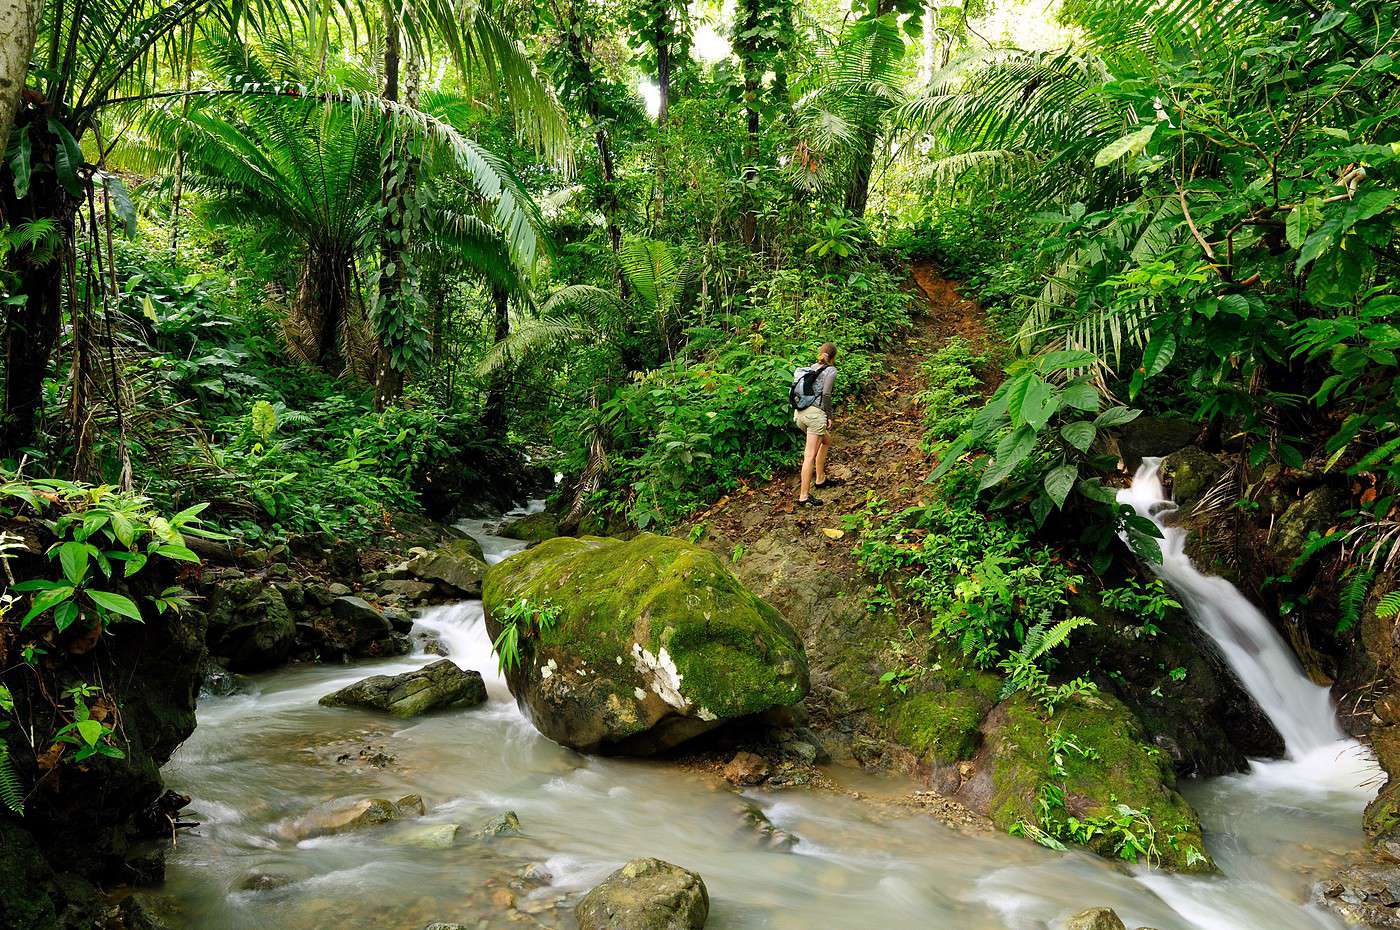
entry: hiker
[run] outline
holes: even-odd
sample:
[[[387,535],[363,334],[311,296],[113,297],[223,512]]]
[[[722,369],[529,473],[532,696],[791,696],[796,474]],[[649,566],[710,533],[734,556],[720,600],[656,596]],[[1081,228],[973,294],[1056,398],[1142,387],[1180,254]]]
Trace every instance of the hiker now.
[[[826,475],[826,462],[830,444],[830,431],[832,423],[832,399],[836,370],[833,363],[836,356],[836,346],[831,343],[824,343],[819,350],[817,362],[810,366],[795,370],[790,396],[790,404],[794,411],[794,422],[805,432],[806,440],[802,465],[800,491],[797,503],[806,506],[821,506],[823,501],[811,492],[813,487],[820,488],[837,483],[839,479],[828,479]]]

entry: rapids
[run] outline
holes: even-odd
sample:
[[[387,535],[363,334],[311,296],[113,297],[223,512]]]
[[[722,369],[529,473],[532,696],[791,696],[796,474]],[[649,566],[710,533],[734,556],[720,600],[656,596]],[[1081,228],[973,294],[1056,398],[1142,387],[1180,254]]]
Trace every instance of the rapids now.
[[[319,707],[319,696],[370,674],[403,672],[437,658],[426,653],[348,666],[297,666],[255,677],[247,694],[201,698],[198,729],[164,770],[168,786],[196,797],[186,815],[203,826],[181,835],[169,861],[165,891],[179,908],[171,925],[196,930],[419,930],[432,921],[458,922],[472,928],[571,927],[574,897],[629,858],[655,855],[701,873],[713,899],[708,930],[1042,930],[1085,906],[1113,906],[1130,927],[1182,930],[1337,930],[1339,921],[1305,904],[1311,876],[1363,846],[1359,812],[1375,790],[1374,767],[1354,743],[1290,744],[1290,760],[1255,763],[1248,773],[1185,786],[1201,817],[1223,877],[1185,878],[1117,865],[1083,852],[1057,853],[999,834],[964,835],[889,801],[915,787],[903,780],[832,771],[838,781],[857,779],[864,800],[800,790],[745,792],[779,827],[800,837],[791,853],[761,849],[741,827],[738,798],[703,776],[659,762],[585,757],[544,740],[520,714],[497,672],[478,601],[427,610],[415,630],[438,637],[456,663],[484,674],[491,700],[481,708],[402,721],[361,711]],[[397,796],[422,794],[429,808],[424,819],[336,836],[297,840],[285,831],[292,819],[334,800]],[[487,841],[470,840],[468,832],[506,809],[518,812],[525,837]],[[447,850],[405,844],[422,823],[461,823],[458,843]],[[516,892],[518,913],[505,912],[502,888],[531,864],[548,883]],[[487,523],[464,524],[496,562],[523,545],[490,535]],[[244,891],[254,877],[266,887]]]

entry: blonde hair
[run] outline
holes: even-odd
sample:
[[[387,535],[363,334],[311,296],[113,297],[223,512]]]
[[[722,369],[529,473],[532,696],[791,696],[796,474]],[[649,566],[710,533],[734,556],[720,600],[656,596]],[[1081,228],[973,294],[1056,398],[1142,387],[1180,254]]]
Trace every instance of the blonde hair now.
[[[827,342],[822,345],[819,350],[819,362],[826,364],[830,364],[834,362],[836,356],[837,348],[833,343]]]

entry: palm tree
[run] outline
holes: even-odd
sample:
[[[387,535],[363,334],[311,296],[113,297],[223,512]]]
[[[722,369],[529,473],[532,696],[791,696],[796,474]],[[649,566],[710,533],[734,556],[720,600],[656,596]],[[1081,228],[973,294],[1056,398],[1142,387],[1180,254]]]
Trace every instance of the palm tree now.
[[[288,74],[269,63],[296,61],[298,49],[276,42],[265,49],[226,44],[208,49],[205,56],[235,91],[251,85],[268,89],[265,93],[238,92],[228,99],[209,94],[153,108],[144,116],[142,138],[126,142],[114,157],[148,170],[168,167],[179,152],[187,187],[204,194],[205,207],[218,221],[259,223],[292,241],[301,259],[298,281],[287,325],[289,343],[305,358],[336,374],[346,366],[346,330],[356,310],[358,256],[373,249],[382,226],[382,151],[388,146],[404,148],[425,174],[450,175],[463,185],[456,197],[435,202],[422,187],[410,216],[399,216],[400,228],[422,235],[421,248],[450,249],[501,287],[516,287],[515,266],[533,262],[540,222],[533,201],[503,159],[463,135],[440,114],[461,107],[461,99],[446,94],[424,94],[418,111],[373,95],[370,75],[343,61],[322,78]],[[391,335],[398,372],[427,349],[419,322],[410,316]],[[377,117],[387,110],[388,124]]]
[[[95,187],[120,200],[119,182],[99,173],[120,129],[103,123],[110,113],[154,99],[264,97],[297,93],[295,87],[250,85],[170,91],[192,67],[185,39],[195,27],[238,43],[245,34],[266,34],[278,28],[306,27],[318,43],[321,61],[336,27],[354,34],[360,5],[340,0],[340,5],[274,0],[150,0],[57,0],[48,4],[39,23],[27,88],[13,124],[11,151],[0,166],[0,220],[11,226],[52,219],[61,248],[20,253],[13,261],[22,301],[6,305],[5,402],[0,454],[13,453],[30,441],[52,352],[58,342],[65,299],[78,300],[65,281],[73,280],[76,243],[81,236],[97,237],[97,221],[78,224],[78,211],[95,200]],[[518,124],[545,151],[566,158],[568,129],[559,109],[518,46],[479,7],[466,14],[453,0],[412,0],[404,5],[401,23],[406,41],[418,51],[438,44],[484,88],[495,90],[522,114]],[[476,147],[459,144],[440,122],[413,116],[409,108],[359,94],[325,101],[380,122],[394,113],[440,147],[456,148],[458,160],[484,175],[500,173]],[[514,217],[515,234],[530,222],[514,193],[498,183],[498,205]],[[92,133],[97,167],[86,164],[82,142]]]

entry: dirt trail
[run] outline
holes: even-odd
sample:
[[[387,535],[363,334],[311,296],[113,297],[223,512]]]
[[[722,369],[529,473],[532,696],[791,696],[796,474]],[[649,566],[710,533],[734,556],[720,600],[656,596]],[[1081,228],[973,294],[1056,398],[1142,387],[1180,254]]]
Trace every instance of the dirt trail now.
[[[837,402],[829,463],[830,476],[845,483],[815,491],[826,502],[822,508],[796,508],[798,489],[797,465],[767,482],[742,487],[690,521],[705,524],[707,532],[748,548],[770,530],[790,532],[794,543],[814,543],[833,570],[856,572],[849,558],[849,541],[820,533],[820,529],[840,529],[843,516],[862,507],[871,494],[896,507],[906,507],[923,498],[928,488],[923,482],[936,463],[922,448],[924,413],[918,400],[926,385],[920,366],[952,337],[961,336],[978,348],[991,344],[983,313],[977,303],[958,294],[955,283],[942,277],[930,263],[916,263],[911,269],[911,289],[925,302],[911,328],[890,346],[885,356],[885,369],[858,399]]]
[[[925,300],[913,326],[887,349],[885,370],[860,397],[837,402],[828,474],[846,483],[818,491],[826,505],[819,508],[796,507],[798,465],[766,482],[743,486],[694,518],[690,526],[703,525],[702,544],[730,559],[736,573],[754,591],[778,608],[803,633],[812,670],[813,689],[807,703],[813,725],[836,744],[833,749],[866,763],[893,762],[880,723],[869,713],[879,701],[880,654],[900,632],[891,619],[866,609],[873,588],[852,556],[852,535],[843,531],[843,517],[862,508],[872,494],[892,508],[903,508],[925,499],[934,461],[922,448],[924,414],[918,400],[926,385],[920,366],[953,336],[962,336],[979,348],[991,345],[981,309],[928,264],[911,268],[911,288]]]

